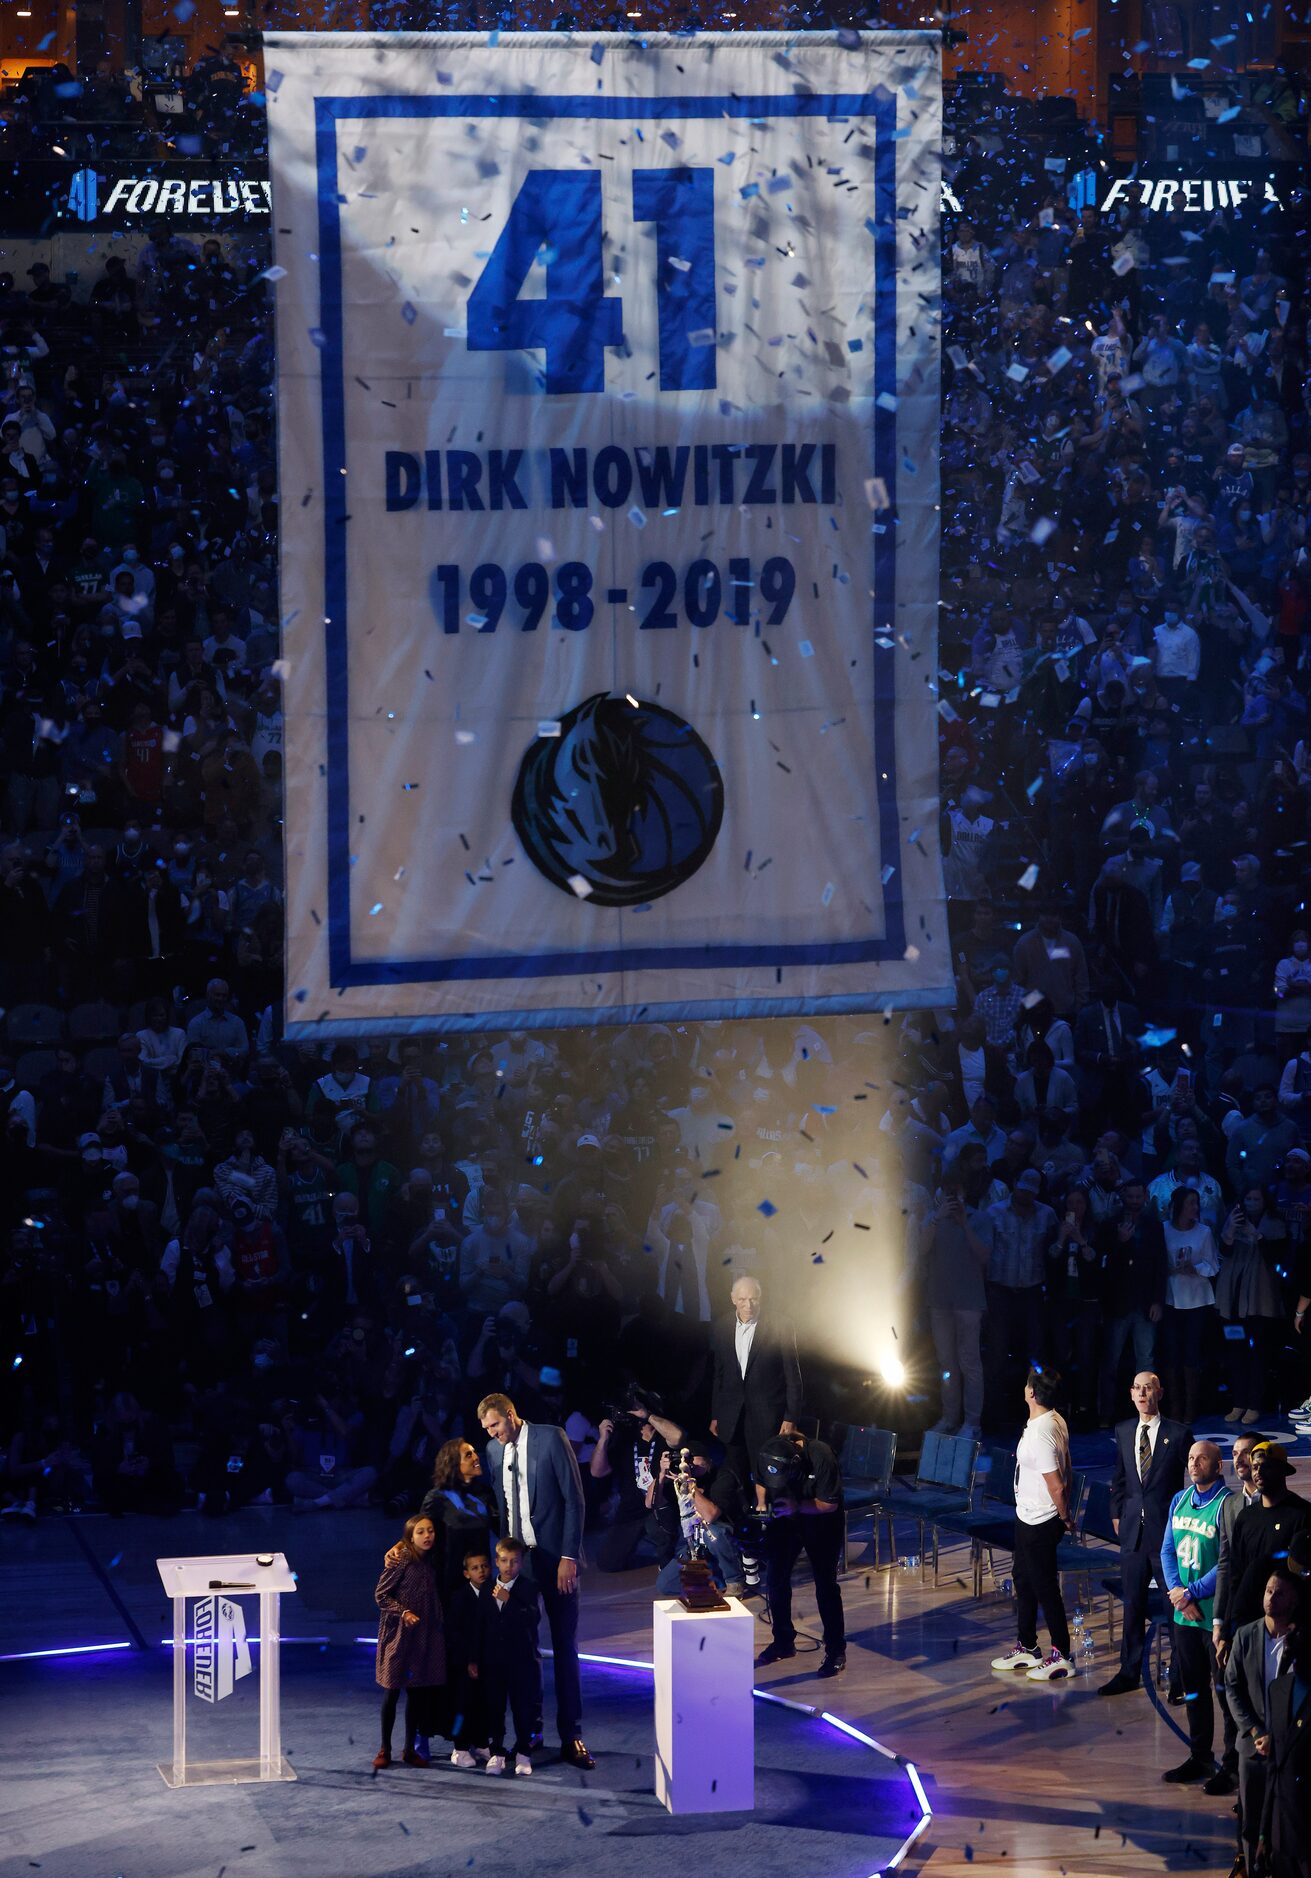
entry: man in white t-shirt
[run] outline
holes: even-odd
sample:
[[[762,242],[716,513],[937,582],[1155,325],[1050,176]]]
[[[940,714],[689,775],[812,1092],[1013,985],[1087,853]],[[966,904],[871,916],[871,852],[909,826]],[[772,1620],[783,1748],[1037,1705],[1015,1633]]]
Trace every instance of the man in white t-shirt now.
[[[1059,1543],[1073,1527],[1070,1493],[1072,1479],[1067,1425],[1055,1409],[1061,1382],[1055,1370],[1030,1369],[1024,1392],[1029,1418],[1017,1446],[1015,1462],[1015,1523],[1013,1547],[1013,1570],[1018,1636],[1016,1644],[991,1664],[995,1670],[1025,1669],[1028,1679],[1038,1681],[1066,1679],[1074,1675],[1068,1623],[1063,1602],[1057,1558]],[[1040,1607],[1052,1646],[1044,1656],[1037,1648],[1037,1620]]]

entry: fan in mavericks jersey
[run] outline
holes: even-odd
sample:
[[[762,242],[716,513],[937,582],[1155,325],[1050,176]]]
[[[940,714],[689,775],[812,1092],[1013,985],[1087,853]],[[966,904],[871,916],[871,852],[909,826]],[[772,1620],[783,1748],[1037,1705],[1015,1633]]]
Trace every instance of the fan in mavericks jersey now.
[[[1165,1781],[1180,1783],[1207,1780],[1215,1770],[1212,1752],[1214,1733],[1213,1680],[1216,1668],[1211,1628],[1219,1549],[1219,1514],[1228,1493],[1222,1478],[1222,1456],[1214,1442],[1196,1441],[1188,1453],[1187,1470],[1190,1483],[1172,1500],[1161,1553],[1166,1590],[1174,1608],[1172,1642],[1177,1654],[1189,1728],[1190,1754],[1186,1761],[1162,1775]]]

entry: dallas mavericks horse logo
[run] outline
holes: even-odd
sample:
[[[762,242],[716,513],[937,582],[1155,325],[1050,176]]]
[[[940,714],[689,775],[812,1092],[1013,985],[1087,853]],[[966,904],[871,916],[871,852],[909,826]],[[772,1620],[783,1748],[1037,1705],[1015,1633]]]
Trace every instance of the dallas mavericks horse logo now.
[[[243,1612],[239,1604],[217,1595],[196,1600],[194,1608],[194,1695],[201,1701],[212,1703],[231,1695],[235,1681],[251,1673],[251,1656]]]
[[[538,737],[523,756],[513,797],[512,822],[531,861],[549,881],[566,891],[578,892],[575,882],[587,883],[589,901],[611,907],[638,906],[670,892],[690,878],[708,857],[721,827],[724,806],[722,778],[711,752],[689,723],[659,705],[596,693],[561,718],[559,737]]]

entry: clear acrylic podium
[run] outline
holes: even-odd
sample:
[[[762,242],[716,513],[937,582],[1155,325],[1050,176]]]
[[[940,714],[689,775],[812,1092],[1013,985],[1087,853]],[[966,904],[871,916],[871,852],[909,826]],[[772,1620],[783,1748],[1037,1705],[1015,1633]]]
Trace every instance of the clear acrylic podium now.
[[[296,1582],[283,1553],[156,1559],[162,1584],[173,1605],[173,1736],[171,1761],[158,1764],[158,1770],[169,1787],[295,1780],[297,1774],[282,1754],[280,1723],[280,1594],[296,1590]],[[252,1670],[252,1645],[258,1648],[258,1751],[245,1755],[239,1751],[247,1739],[254,1749],[254,1718],[248,1692],[239,1687]],[[248,1635],[245,1611],[258,1599],[258,1635]],[[188,1754],[188,1701],[191,1705],[192,1759]],[[231,1710],[219,1711],[218,1705],[236,1696]]]
[[[655,1728],[655,1788],[657,1800],[672,1814],[751,1810],[754,1805],[754,1702],[753,1698],[754,1616],[739,1600],[730,1597],[728,1611],[690,1612],[678,1601],[657,1601],[654,1605]]]

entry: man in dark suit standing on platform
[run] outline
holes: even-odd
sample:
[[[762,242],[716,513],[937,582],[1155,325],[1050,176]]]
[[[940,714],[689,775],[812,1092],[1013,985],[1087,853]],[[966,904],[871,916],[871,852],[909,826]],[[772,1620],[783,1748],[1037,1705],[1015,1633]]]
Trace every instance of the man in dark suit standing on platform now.
[[[479,1402],[478,1421],[489,1438],[486,1450],[487,1471],[496,1497],[502,1535],[519,1540],[527,1549],[528,1570],[545,1606],[552,1642],[557,1722],[563,1760],[586,1770],[596,1766],[581,1737],[581,1691],[577,1649],[578,1599],[577,1573],[584,1521],[584,1495],[576,1456],[562,1428],[555,1425],[522,1422],[508,1396],[493,1393]]]
[[[1193,1440],[1192,1431],[1182,1423],[1160,1416],[1162,1386],[1157,1375],[1145,1370],[1134,1377],[1131,1394],[1138,1415],[1116,1426],[1116,1458],[1110,1493],[1111,1513],[1120,1544],[1123,1603],[1123,1627],[1120,1669],[1097,1693],[1105,1697],[1140,1688],[1150,1580],[1154,1577],[1164,1587],[1161,1549],[1171,1502],[1184,1485],[1187,1459]]]
[[[1299,1613],[1299,1585],[1283,1565],[1279,1564],[1268,1575],[1263,1591],[1263,1616],[1241,1626],[1232,1634],[1225,1670],[1226,1694],[1235,1729],[1237,1746],[1240,1843],[1248,1870],[1257,1870],[1257,1848],[1261,1832],[1270,1744],[1269,1712],[1270,1696],[1276,1679],[1292,1666],[1295,1629]]]
[[[1268,1745],[1261,1839],[1265,1848],[1271,1878],[1311,1878],[1311,1651],[1301,1623],[1293,1632],[1290,1663],[1272,1679],[1268,1691]]]
[[[793,1434],[802,1403],[801,1378],[793,1333],[760,1320],[761,1286],[754,1277],[739,1276],[732,1288],[733,1317],[717,1323],[713,1336],[712,1432],[725,1447],[727,1461],[741,1480],[758,1479],[758,1453],[763,1443],[778,1434]],[[764,1487],[757,1484],[757,1503],[764,1505]]]

